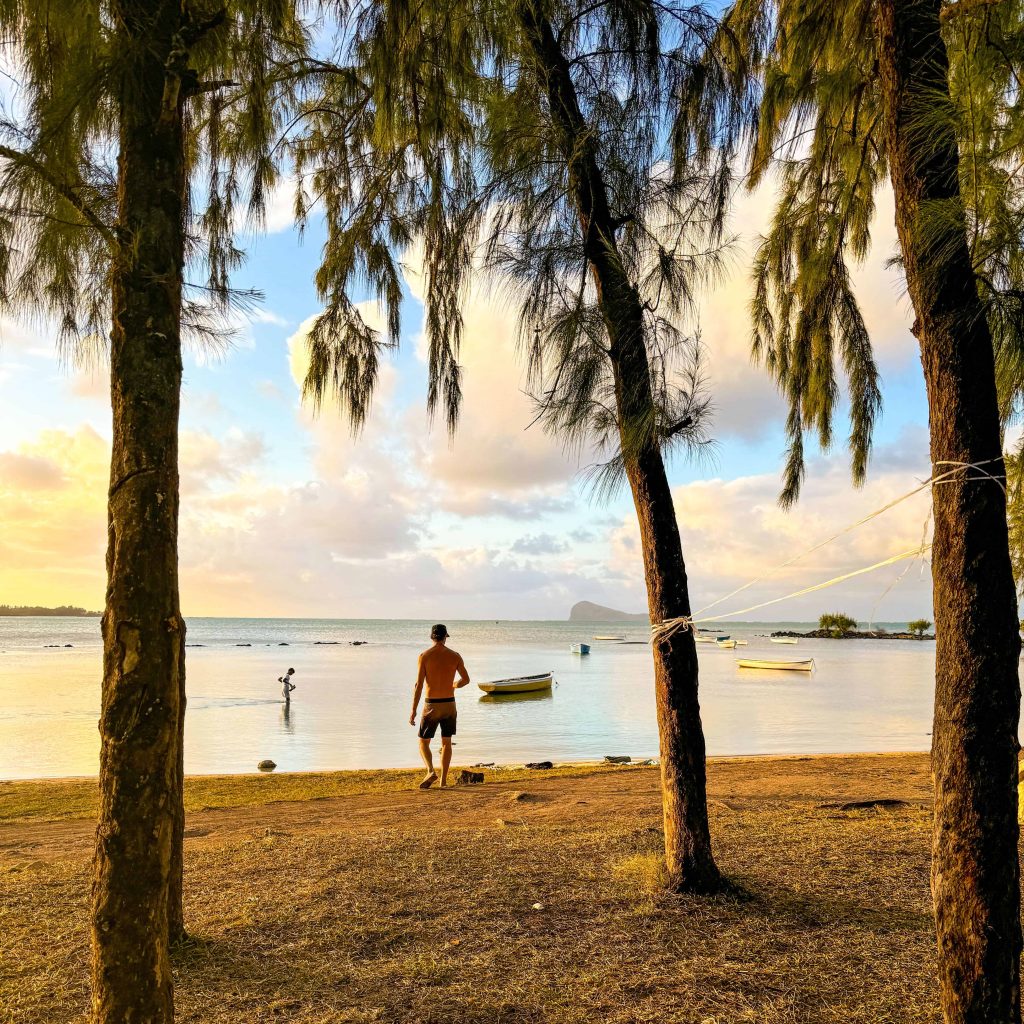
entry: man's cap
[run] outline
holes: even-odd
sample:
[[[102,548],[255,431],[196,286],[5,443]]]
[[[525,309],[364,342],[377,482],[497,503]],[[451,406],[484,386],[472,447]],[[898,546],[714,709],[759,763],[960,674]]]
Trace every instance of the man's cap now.
[[[432,626],[430,633],[431,640],[438,640],[447,638],[451,634],[449,634],[445,625],[443,624],[436,624]]]

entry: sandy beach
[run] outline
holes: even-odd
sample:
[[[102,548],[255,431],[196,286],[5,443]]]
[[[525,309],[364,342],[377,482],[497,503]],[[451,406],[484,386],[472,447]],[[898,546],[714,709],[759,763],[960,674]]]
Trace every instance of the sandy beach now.
[[[186,910],[192,942],[174,952],[178,1019],[193,1022],[261,1021],[497,1024],[504,1021],[729,1024],[736,1022],[930,1022],[939,1020],[928,879],[931,795],[928,756],[919,753],[714,759],[708,763],[715,854],[737,891],[712,900],[659,894],[660,806],[657,768],[571,765],[548,772],[485,769],[484,785],[421,792],[413,787],[419,773],[393,771],[189,778],[187,787]],[[87,917],[94,779],[0,783],[0,1022],[37,1024],[84,1020],[88,1004]]]

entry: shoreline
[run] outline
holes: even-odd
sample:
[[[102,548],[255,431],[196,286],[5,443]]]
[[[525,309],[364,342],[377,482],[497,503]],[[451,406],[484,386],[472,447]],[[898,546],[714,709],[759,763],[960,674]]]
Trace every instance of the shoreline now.
[[[188,819],[198,815],[259,810],[273,817],[272,807],[285,805],[306,806],[320,802],[345,801],[352,804],[378,800],[401,800],[417,789],[423,767],[340,771],[251,773],[232,775],[190,775],[185,777],[185,806]],[[850,775],[887,778],[893,765],[930,775],[930,753],[909,751],[855,753],[744,755],[714,757],[707,759],[709,792],[717,778],[737,776],[757,781],[757,790],[764,793],[810,774],[826,789],[832,789]],[[0,781],[0,861],[5,849],[3,838],[8,833],[35,826],[93,826],[98,811],[99,795],[96,777]],[[485,793],[535,783],[550,785],[604,784],[606,776],[648,778],[655,789],[660,788],[658,764],[588,761],[556,764],[550,769],[527,769],[521,764],[467,768],[484,773],[484,783],[468,786],[450,786],[446,792]],[[452,780],[457,779],[462,766],[452,766]],[[899,788],[900,784],[894,777],[886,782]]]
[[[238,781],[246,779],[285,778],[325,778],[341,776],[389,775],[396,773],[418,773],[422,767],[417,765],[400,765],[371,768],[341,769],[311,769],[207,773],[185,773],[185,781]],[[709,766],[721,763],[764,762],[825,759],[892,758],[930,756],[930,745],[926,749],[834,751],[818,751],[774,753],[751,753],[708,755],[705,762]],[[636,755],[630,762],[612,763],[602,758],[553,761],[553,771],[568,770],[584,771],[599,768],[622,768],[659,767],[658,755]],[[6,786],[98,783],[98,773],[89,775],[43,776],[0,778],[0,798]],[[525,769],[525,761],[508,763],[453,765],[452,772],[464,769],[498,772],[528,771],[539,776],[543,770]]]

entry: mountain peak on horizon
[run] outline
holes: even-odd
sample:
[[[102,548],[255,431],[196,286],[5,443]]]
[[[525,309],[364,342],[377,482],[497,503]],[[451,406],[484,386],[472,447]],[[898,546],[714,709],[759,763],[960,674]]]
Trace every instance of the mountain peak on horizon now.
[[[649,613],[630,613],[600,605],[589,601],[580,601],[573,605],[570,611],[569,621],[620,621],[649,622]]]

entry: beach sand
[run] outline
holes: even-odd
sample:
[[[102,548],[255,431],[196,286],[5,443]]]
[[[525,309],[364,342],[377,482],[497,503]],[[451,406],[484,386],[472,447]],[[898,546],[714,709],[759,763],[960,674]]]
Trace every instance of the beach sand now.
[[[177,1019],[198,1022],[258,1021],[488,1024],[500,1022],[732,1024],[736,1022],[939,1022],[928,880],[931,794],[927,754],[724,758],[709,762],[710,807],[717,859],[742,895],[709,899],[661,894],[659,770],[578,766],[542,773],[485,770],[484,785],[423,792],[412,788],[419,773],[377,772],[188,779],[186,919],[194,940],[175,952]],[[0,784],[0,1022],[84,1021],[88,1003],[88,893],[95,780]],[[899,802],[870,807],[850,805],[878,800]]]

